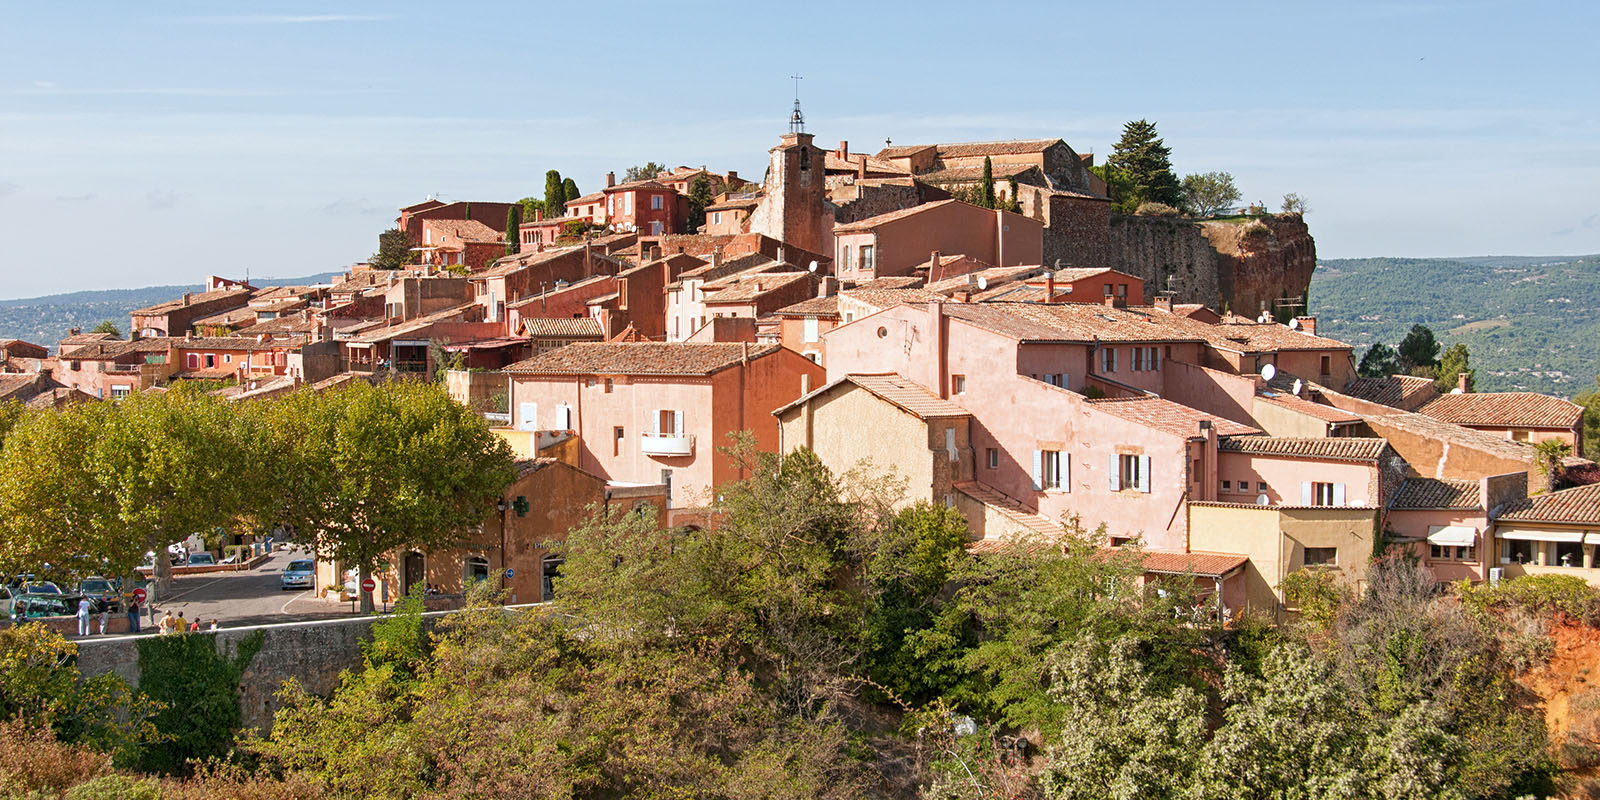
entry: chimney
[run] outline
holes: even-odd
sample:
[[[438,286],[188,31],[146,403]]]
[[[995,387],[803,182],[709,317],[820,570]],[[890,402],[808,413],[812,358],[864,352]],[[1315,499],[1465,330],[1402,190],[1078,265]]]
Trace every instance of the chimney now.
[[[1045,303],[1054,303],[1056,292],[1055,273],[1053,270],[1045,271]]]
[[[970,292],[963,290],[954,292],[953,298],[956,302],[963,303],[969,302],[971,296]]]
[[[1317,318],[1313,316],[1299,316],[1295,318],[1300,324],[1300,329],[1305,333],[1309,335],[1316,335]]]
[[[533,221],[538,222],[543,221],[544,217],[544,212],[542,208],[534,208],[534,217]]]
[[[184,292],[182,296],[181,304],[183,307],[187,307],[191,305],[192,297],[192,293],[188,292]]]
[[[848,144],[847,140],[841,140],[838,147],[837,153],[837,157],[842,160],[848,160],[849,154]]]
[[[1119,299],[1116,295],[1112,294],[1104,296],[1104,305],[1108,307],[1117,307]]]
[[[838,291],[838,283],[837,278],[830,276],[825,276],[820,280],[817,297],[820,298],[827,298],[832,296]]]
[[[1458,372],[1458,391],[1463,394],[1472,392],[1470,385],[1472,373],[1467,371]]]
[[[940,250],[934,249],[930,255],[928,276],[926,280],[931,283],[940,279],[939,270],[940,272],[942,254]]]
[[[81,328],[75,327],[71,327],[68,331],[68,336],[75,336],[81,334]]]
[[[866,159],[864,156],[861,161],[857,163],[856,168],[857,176],[858,180],[865,180],[867,176],[867,166]]]
[[[727,183],[732,183],[739,179],[738,178],[737,172],[733,170],[729,170],[727,174]]]
[[[661,256],[661,252],[659,244],[652,244],[649,248],[649,254],[648,259],[651,261],[659,260]]]
[[[614,187],[616,183],[615,172],[608,172],[606,176],[606,187],[609,188]]]
[[[781,244],[777,247],[776,256],[776,261],[780,263],[786,263],[785,252],[785,247]]]
[[[1153,304],[1156,309],[1172,313],[1173,300],[1172,296],[1164,294],[1160,294],[1154,298]]]
[[[722,249],[721,246],[714,248],[712,255],[712,267],[719,267],[722,263]]]

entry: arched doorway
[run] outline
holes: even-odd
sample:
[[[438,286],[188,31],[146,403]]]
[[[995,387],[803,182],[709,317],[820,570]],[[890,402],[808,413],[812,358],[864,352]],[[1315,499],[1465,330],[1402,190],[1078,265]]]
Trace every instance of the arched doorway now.
[[[544,557],[542,564],[542,601],[549,601],[553,599],[555,593],[553,579],[559,576],[561,567],[564,562],[564,558],[552,555]]]
[[[425,566],[424,557],[421,553],[413,552],[407,552],[403,558],[401,591],[403,595],[410,595],[413,587],[425,587]]]
[[[490,562],[486,557],[476,555],[465,558],[463,562],[463,572],[462,576],[463,590],[475,583],[489,580],[490,571]]]

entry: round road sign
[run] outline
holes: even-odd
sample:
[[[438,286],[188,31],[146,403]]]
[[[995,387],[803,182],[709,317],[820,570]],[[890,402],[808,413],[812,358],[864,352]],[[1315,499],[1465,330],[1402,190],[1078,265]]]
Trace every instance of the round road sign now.
[[[505,571],[505,577],[509,579],[514,577],[515,571],[511,568],[507,568]]]
[[[361,589],[365,592],[373,592],[376,588],[376,584],[375,580],[371,578],[367,578],[361,582]]]
[[[132,592],[132,597],[135,602],[141,603],[145,602],[147,596],[147,591],[143,588],[135,588]]]

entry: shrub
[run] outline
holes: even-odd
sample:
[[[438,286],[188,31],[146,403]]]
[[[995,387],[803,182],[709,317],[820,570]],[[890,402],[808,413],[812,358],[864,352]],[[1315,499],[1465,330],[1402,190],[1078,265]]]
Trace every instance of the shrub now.
[[[1253,219],[1243,225],[1241,229],[1242,236],[1247,239],[1270,236],[1272,232],[1270,227],[1259,219]]]
[[[1327,628],[1338,613],[1343,595],[1337,585],[1337,574],[1331,570],[1311,568],[1294,571],[1285,577],[1279,587],[1283,590],[1286,603],[1289,607],[1298,610],[1304,619],[1320,628]]]
[[[161,786],[152,780],[112,774],[95,778],[74,787],[66,793],[65,800],[161,800],[162,795]]]
[[[1457,585],[1463,604],[1475,610],[1523,611],[1541,615],[1560,613],[1580,621],[1593,622],[1600,621],[1600,591],[1591,586],[1583,579],[1576,576],[1551,574],[1547,575],[1525,575],[1493,585]]]
[[[0,797],[58,796],[70,787],[111,772],[110,757],[83,746],[65,744],[58,741],[47,726],[18,719],[0,723]]]
[[[1180,216],[1180,211],[1172,206],[1162,203],[1152,201],[1148,201],[1140,204],[1135,211],[1135,216],[1176,217]]]

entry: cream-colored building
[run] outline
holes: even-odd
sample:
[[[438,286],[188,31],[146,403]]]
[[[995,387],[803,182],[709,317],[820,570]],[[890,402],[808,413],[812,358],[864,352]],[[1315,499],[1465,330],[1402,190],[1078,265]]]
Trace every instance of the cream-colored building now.
[[[1493,533],[1496,550],[1491,571],[1491,581],[1497,573],[1507,579],[1522,575],[1563,574],[1582,577],[1591,585],[1600,587],[1600,524],[1600,484],[1577,487],[1535,496],[1508,504],[1495,515]]]
[[[1247,555],[1243,604],[1253,610],[1279,614],[1284,610],[1282,582],[1289,574],[1304,568],[1335,570],[1349,585],[1362,586],[1377,538],[1379,509],[1373,507],[1260,505],[1212,502],[1189,502],[1189,550]]]

